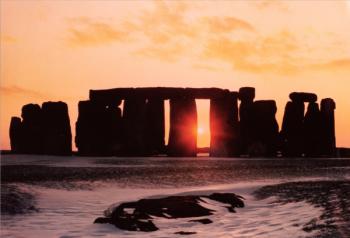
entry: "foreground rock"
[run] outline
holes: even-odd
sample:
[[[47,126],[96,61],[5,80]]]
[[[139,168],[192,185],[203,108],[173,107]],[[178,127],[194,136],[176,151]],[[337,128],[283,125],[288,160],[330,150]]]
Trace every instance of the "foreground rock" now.
[[[149,232],[158,230],[158,228],[153,222],[154,217],[160,217],[169,219],[184,218],[193,218],[212,215],[215,211],[204,207],[199,203],[205,203],[205,199],[210,199],[222,203],[227,208],[229,212],[235,212],[235,208],[239,207],[240,208],[245,206],[242,197],[233,193],[212,193],[214,194],[199,196],[200,195],[177,196],[171,196],[163,198],[153,199],[144,199],[134,202],[127,202],[121,204],[110,212],[106,212],[106,217],[97,218],[94,223],[110,223],[123,230]],[[198,219],[200,220],[195,220],[204,224],[212,223],[210,219]],[[193,219],[192,219],[188,222],[193,222]]]

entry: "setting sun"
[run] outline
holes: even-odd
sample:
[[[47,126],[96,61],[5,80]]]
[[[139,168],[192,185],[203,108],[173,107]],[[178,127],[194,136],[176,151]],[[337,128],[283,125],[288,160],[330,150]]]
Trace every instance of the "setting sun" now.
[[[197,131],[198,135],[202,135],[204,132],[203,128],[199,127],[198,127]]]

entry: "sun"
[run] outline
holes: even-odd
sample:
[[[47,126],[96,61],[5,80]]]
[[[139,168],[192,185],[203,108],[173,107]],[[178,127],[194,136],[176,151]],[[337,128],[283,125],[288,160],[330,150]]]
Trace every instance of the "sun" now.
[[[202,135],[204,132],[203,128],[199,127],[197,129],[197,133],[200,135]]]

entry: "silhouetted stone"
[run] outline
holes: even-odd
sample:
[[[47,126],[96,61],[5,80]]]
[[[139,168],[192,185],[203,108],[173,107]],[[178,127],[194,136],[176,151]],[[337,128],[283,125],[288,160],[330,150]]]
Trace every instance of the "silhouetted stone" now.
[[[104,156],[118,154],[122,149],[121,140],[122,134],[121,123],[121,110],[116,106],[108,106],[94,102],[88,101],[79,101],[79,114],[76,126],[76,144],[79,154],[91,156]]]
[[[164,100],[157,98],[152,98],[147,100],[146,118],[147,122],[146,127],[146,143],[147,149],[151,155],[156,155],[164,152],[165,146],[165,129]]]
[[[260,156],[276,156],[279,132],[278,124],[276,120],[275,116],[277,109],[275,101],[271,100],[262,100],[260,101],[254,101],[253,107],[255,123],[253,123],[252,127],[254,131],[252,134],[252,141],[249,145],[248,151],[249,155]]]
[[[239,156],[239,130],[238,113],[237,96],[226,93],[221,97],[215,98],[210,100],[210,129],[211,133],[210,146],[210,156],[221,157],[235,156]]]
[[[43,137],[42,122],[42,118],[41,109],[39,105],[35,104],[27,104],[22,107],[22,124],[23,140],[21,148],[23,153],[34,154],[39,154],[43,153]]]
[[[102,104],[107,104],[111,103],[114,105],[120,105],[116,102],[120,102],[121,99],[125,99],[131,97],[140,97],[149,99],[155,97],[163,100],[177,98],[184,95],[190,95],[194,98],[199,99],[209,99],[221,96],[223,92],[229,92],[228,90],[224,90],[219,88],[189,88],[151,87],[146,87],[142,88],[120,88],[100,90],[90,90],[90,94],[89,97],[91,101],[98,102]]]
[[[168,155],[173,156],[196,156],[197,152],[197,112],[195,100],[196,99],[183,97],[183,98],[170,99],[170,126],[169,141],[167,149]]]
[[[304,121],[304,103],[301,101],[297,101],[293,102],[288,102],[285,109],[283,120],[281,133],[282,143],[282,148],[283,156],[294,157],[298,157],[302,156],[304,147],[303,145],[304,141],[303,125]]]
[[[251,87],[241,87],[239,90],[239,99],[243,102],[253,102],[255,97],[255,88]]]
[[[105,212],[107,218],[97,218],[94,223],[110,223],[121,229],[133,231],[146,231],[146,232],[158,230],[153,221],[156,217],[160,217],[168,219],[186,218],[206,216],[212,215],[214,211],[205,207],[204,207],[199,203],[206,203],[202,198],[210,199],[228,205],[227,208],[229,212],[235,212],[235,208],[239,207],[240,208],[245,206],[241,196],[231,193],[214,193],[208,196],[205,195],[201,196],[196,195],[178,196],[171,196],[162,198],[150,199],[142,199],[135,202],[129,202],[123,203],[110,211]],[[201,224],[209,224],[210,222],[206,221]],[[188,221],[192,222],[193,220]]]
[[[147,150],[147,139],[146,132],[147,114],[147,110],[146,99],[141,97],[132,97],[128,98],[124,101],[123,118],[123,127],[124,131],[123,135],[124,145],[124,151],[125,155],[135,156],[139,156],[146,155],[148,151]]]
[[[311,157],[316,157],[320,155],[321,143],[321,136],[322,126],[321,115],[318,104],[316,103],[310,102],[304,119],[304,142],[305,140],[304,148],[304,152],[306,156]]]
[[[330,98],[325,98],[327,99],[322,99],[321,104],[321,109],[322,131],[322,142],[321,146],[322,150],[322,155],[329,156],[334,156],[336,151],[335,130],[334,111],[336,107],[334,100]]]
[[[11,120],[9,133],[10,137],[11,151],[16,153],[20,153],[22,150],[21,146],[23,142],[22,142],[23,140],[22,123],[20,118],[16,117],[12,117]]]
[[[298,92],[294,92],[289,95],[290,99],[294,102],[294,101],[303,102],[309,102],[313,103],[317,101],[317,95],[313,93]]]
[[[45,154],[58,155],[70,155],[72,150],[72,139],[70,123],[68,112],[68,107],[66,103],[62,102],[45,102],[42,106],[43,145],[43,151]]]
[[[241,153],[246,155],[249,154],[249,146],[253,143],[255,131],[254,132],[254,127],[256,122],[254,116],[254,105],[253,101],[255,96],[255,89],[250,87],[244,87],[239,89],[239,98],[241,101],[239,110],[240,124],[240,138],[241,146],[240,144]]]

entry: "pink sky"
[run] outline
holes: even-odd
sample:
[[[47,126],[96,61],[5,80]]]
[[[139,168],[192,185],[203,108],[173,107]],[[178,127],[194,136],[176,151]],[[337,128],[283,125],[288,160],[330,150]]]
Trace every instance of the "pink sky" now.
[[[61,100],[68,102],[73,132],[77,114],[77,102],[88,98],[88,89],[147,86],[218,87],[236,90],[242,86],[254,86],[257,91],[257,99],[276,99],[278,106],[277,118],[280,123],[289,93],[293,91],[317,92],[319,98],[332,97],[337,102],[336,117],[337,146],[350,146],[350,5],[350,1],[212,1],[31,1],[2,0],[1,5],[1,88],[0,111],[1,149],[9,149],[8,129],[11,116],[20,116],[21,108],[26,103]],[[199,145],[204,146],[209,144],[208,119],[208,102],[202,101],[198,103],[200,123],[203,132],[199,137]]]

